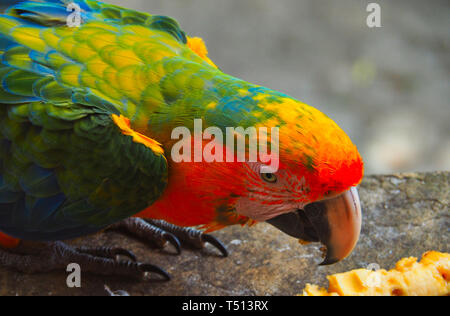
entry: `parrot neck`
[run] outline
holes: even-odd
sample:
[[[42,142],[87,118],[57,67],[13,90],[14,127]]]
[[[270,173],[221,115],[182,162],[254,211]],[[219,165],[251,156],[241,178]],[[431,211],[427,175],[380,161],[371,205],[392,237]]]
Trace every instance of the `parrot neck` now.
[[[208,163],[204,162],[198,163],[175,163],[171,162],[169,166],[169,177],[168,186],[159,200],[136,216],[142,218],[161,219],[179,226],[200,226],[208,231],[213,231],[230,225],[251,223],[250,219],[235,212],[236,200],[246,192],[244,179],[247,171],[243,163]]]

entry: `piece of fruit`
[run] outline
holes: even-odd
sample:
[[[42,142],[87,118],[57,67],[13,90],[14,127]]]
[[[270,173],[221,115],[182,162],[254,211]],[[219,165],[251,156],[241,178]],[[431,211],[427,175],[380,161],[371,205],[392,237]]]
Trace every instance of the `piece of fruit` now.
[[[308,283],[303,292],[303,296],[441,296],[450,295],[450,287],[449,283],[450,273],[450,254],[433,251],[429,251],[424,254],[420,262],[417,262],[417,258],[412,257],[401,259],[396,265],[395,269],[389,270],[380,270],[374,271],[363,269],[353,270],[345,273],[335,274],[327,277],[329,281],[329,290]]]

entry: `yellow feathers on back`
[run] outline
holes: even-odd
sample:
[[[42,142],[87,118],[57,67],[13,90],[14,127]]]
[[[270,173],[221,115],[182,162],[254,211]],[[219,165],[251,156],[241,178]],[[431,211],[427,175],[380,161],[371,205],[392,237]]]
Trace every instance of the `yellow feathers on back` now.
[[[214,67],[218,68],[211,60],[208,56],[208,51],[206,46],[202,38],[196,37],[188,37],[187,46],[192,50],[209,64]]]

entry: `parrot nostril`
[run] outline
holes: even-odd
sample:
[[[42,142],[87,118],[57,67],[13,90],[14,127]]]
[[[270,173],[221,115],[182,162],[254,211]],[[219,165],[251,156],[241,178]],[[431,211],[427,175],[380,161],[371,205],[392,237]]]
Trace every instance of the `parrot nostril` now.
[[[334,198],[342,194],[342,192],[340,191],[329,190],[325,192],[322,199],[320,200],[326,200]]]

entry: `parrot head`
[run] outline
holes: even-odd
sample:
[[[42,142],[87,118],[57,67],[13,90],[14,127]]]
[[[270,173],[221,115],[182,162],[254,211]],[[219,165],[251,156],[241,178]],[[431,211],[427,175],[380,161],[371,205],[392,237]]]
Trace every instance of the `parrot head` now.
[[[258,119],[257,127],[278,127],[279,141],[278,155],[272,155],[271,165],[279,166],[275,172],[265,172],[267,164],[260,161],[250,162],[177,162],[169,161],[169,184],[161,199],[141,215],[160,218],[180,226],[202,226],[209,231],[216,230],[232,224],[252,224],[258,222],[267,222],[289,235],[306,242],[321,242],[326,246],[327,252],[324,264],[331,264],[341,260],[350,254],[357,242],[361,227],[361,208],[356,188],[363,176],[363,162],[355,146],[343,130],[332,120],[316,109],[289,97],[268,95],[257,96],[259,113],[253,113]]]

